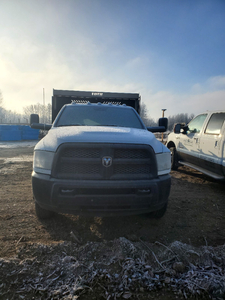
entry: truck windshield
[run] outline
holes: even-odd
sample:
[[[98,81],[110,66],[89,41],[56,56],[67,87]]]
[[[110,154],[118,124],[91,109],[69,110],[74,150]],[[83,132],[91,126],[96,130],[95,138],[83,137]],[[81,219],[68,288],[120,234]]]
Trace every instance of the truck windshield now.
[[[99,105],[72,105],[70,106],[66,106],[63,110],[55,124],[56,127],[67,126],[109,126],[128,127],[141,129],[145,129],[141,121],[138,116],[133,109],[118,107],[107,106]]]

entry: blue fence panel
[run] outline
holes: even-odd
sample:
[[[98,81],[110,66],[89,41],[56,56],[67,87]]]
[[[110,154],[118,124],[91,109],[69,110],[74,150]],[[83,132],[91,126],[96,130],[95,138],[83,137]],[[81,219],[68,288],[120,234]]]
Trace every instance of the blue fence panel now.
[[[18,125],[0,125],[0,130],[4,130],[5,132],[5,130],[9,131],[14,130],[18,130]]]
[[[0,125],[0,141],[11,141],[30,140],[38,140],[39,134],[39,130],[30,128],[30,126],[26,125]]]
[[[0,137],[1,137],[1,141],[20,141],[22,139],[21,136],[21,132],[18,130],[1,130]]]
[[[34,129],[28,126],[23,126],[22,129],[22,140],[37,140],[39,136],[39,131],[38,129]]]

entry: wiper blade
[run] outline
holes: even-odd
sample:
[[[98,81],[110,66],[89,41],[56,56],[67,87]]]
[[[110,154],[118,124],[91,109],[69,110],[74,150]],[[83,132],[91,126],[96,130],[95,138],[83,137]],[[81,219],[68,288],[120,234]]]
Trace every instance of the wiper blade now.
[[[105,124],[101,125],[96,125],[99,126],[105,126],[114,127],[118,127],[120,125],[112,124]]]
[[[61,124],[63,125],[59,125],[56,127],[60,127],[73,126],[85,126],[87,125],[79,124]]]
[[[92,125],[78,124],[63,124],[56,126],[57,127],[76,126],[98,126],[107,127],[105,126],[110,127],[119,127],[119,125],[115,124],[98,124]]]

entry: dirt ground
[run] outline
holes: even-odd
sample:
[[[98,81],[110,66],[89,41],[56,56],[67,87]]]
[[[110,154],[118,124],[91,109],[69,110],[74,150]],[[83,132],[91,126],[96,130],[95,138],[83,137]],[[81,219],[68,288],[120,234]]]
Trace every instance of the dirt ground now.
[[[225,184],[211,179],[194,170],[182,166],[176,171],[171,171],[172,183],[168,209],[164,217],[160,220],[150,219],[144,215],[124,217],[103,218],[97,217],[91,218],[67,215],[56,215],[52,220],[41,221],[35,216],[34,203],[32,197],[31,179],[33,147],[4,148],[0,146],[0,257],[6,259],[16,258],[20,250],[35,244],[41,244],[50,246],[77,241],[79,245],[95,242],[105,243],[119,239],[123,237],[132,242],[154,243],[156,242],[162,244],[166,247],[177,241],[193,246],[211,246],[215,247],[225,244],[225,196]],[[45,299],[33,297],[29,299]],[[8,299],[17,299],[12,296]],[[161,295],[161,299],[171,299],[165,298]]]

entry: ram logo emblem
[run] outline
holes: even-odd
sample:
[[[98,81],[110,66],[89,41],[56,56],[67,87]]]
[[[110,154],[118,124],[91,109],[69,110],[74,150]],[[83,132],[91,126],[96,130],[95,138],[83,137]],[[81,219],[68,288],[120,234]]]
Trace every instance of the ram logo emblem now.
[[[112,157],[106,156],[102,158],[102,163],[104,167],[110,167],[112,164]]]

